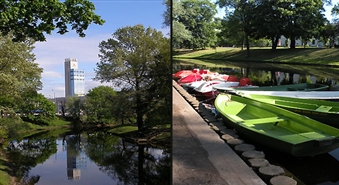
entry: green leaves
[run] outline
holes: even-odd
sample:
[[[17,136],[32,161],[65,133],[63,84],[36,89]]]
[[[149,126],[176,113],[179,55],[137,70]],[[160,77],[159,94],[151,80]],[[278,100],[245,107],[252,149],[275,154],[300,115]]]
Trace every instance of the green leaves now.
[[[62,34],[68,33],[70,29],[75,31],[81,37],[85,36],[84,32],[91,23],[102,25],[105,21],[93,12],[95,9],[94,4],[87,0],[66,0],[63,2],[56,0],[43,1],[39,0],[21,0],[19,1],[8,1],[0,2],[0,31],[4,36],[12,32],[14,41],[23,41],[29,38],[31,38],[37,41],[45,41],[45,37],[44,33],[51,34],[52,30],[58,29],[57,33]]]
[[[38,67],[38,63],[34,63],[35,56],[32,52],[33,48],[33,42],[28,40],[25,43],[21,42],[13,42],[11,37],[13,36],[9,35],[5,37],[0,37],[0,89],[7,89],[0,92],[0,105],[8,106],[7,104],[1,101],[2,97],[7,98],[13,100],[12,105],[24,102],[22,98],[27,92],[33,91],[35,92],[41,89],[42,85],[41,80],[40,82],[41,77],[42,69]]]
[[[214,20],[214,16],[217,12],[216,5],[207,0],[184,0],[180,1],[173,1],[173,31],[172,40],[175,47],[183,47],[196,49],[199,48],[204,48],[214,44],[215,40]]]
[[[136,25],[134,26],[127,26],[116,30],[107,41],[102,41],[99,46],[100,50],[100,61],[97,65],[95,79],[104,82],[110,82],[116,87],[121,89],[121,94],[128,98],[125,102],[132,102],[133,110],[136,113],[138,126],[139,130],[143,125],[144,115],[151,110],[159,102],[158,100],[164,97],[161,92],[165,92],[170,96],[170,89],[169,91],[165,88],[170,86],[171,82],[163,79],[170,79],[171,72],[170,63],[170,43],[168,38],[165,38],[161,32],[149,27],[145,29],[143,25]],[[128,107],[130,111],[132,106]]]

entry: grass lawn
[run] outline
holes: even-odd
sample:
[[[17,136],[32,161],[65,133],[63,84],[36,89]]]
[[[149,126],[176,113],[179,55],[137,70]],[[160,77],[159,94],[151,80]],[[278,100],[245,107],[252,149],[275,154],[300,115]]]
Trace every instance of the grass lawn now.
[[[273,62],[298,63],[310,64],[323,65],[339,65],[339,49],[335,48],[298,48],[294,49],[284,48],[279,48],[273,52],[269,47],[261,48],[250,48],[250,57],[248,58],[246,49],[242,50],[239,48],[234,48],[218,47],[216,50],[212,49],[199,50],[195,51],[191,50],[175,50],[173,58],[174,60],[179,59],[188,59],[211,60],[216,60],[239,61],[246,61],[269,62]]]
[[[109,130],[110,133],[111,131],[111,133],[120,135],[121,134],[125,134],[139,130],[138,129],[138,127],[137,126],[129,125],[121,125],[117,126]]]

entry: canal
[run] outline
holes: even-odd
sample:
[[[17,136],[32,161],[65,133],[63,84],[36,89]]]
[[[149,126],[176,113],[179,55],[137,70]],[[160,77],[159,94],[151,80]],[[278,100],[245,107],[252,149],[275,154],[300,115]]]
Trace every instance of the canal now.
[[[252,81],[253,85],[265,86],[266,85],[274,85],[294,83],[301,83],[305,82],[314,83],[322,83],[330,85],[330,90],[339,90],[337,82],[339,81],[339,68],[326,66],[298,65],[277,64],[267,63],[262,64],[247,62],[241,62],[217,61],[218,65],[213,65],[213,61],[201,61],[209,64],[209,68],[204,65],[197,65],[193,64],[188,61],[175,61],[173,64],[173,73],[182,69],[194,69],[192,68],[206,69],[224,74],[236,75],[238,78],[247,77]],[[265,152],[265,158],[272,164],[282,167],[285,171],[286,175],[291,176],[298,182],[298,185],[330,185],[339,184],[339,148],[328,153],[315,156],[305,157],[294,157],[271,149],[249,140],[242,138],[247,143],[254,144],[257,150]]]
[[[12,140],[7,143],[5,150],[9,157],[14,174],[20,181],[21,184],[30,184],[57,185],[61,184],[66,185],[70,184],[89,185],[98,184],[102,185],[121,184],[127,185],[142,184],[170,184],[170,175],[171,167],[170,152],[169,148],[165,148],[145,145],[137,145],[130,143],[119,137],[107,133],[103,131],[85,131],[80,133],[68,132],[57,134],[54,132],[46,132],[33,135],[20,140]]]

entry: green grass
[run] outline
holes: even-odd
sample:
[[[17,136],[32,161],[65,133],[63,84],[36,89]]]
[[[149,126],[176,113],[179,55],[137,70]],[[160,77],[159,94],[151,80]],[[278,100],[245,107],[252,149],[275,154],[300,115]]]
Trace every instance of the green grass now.
[[[125,134],[139,130],[138,129],[138,127],[137,126],[129,125],[121,125],[114,127],[107,132],[111,132],[111,133],[120,135],[121,134]]]
[[[215,60],[238,61],[254,61],[275,62],[298,63],[312,64],[323,65],[339,65],[339,49],[335,48],[299,48],[293,49],[283,48],[279,48],[273,52],[270,48],[250,48],[250,56],[248,59],[246,49],[242,50],[239,48],[217,48],[216,50],[212,49],[200,50],[196,51],[190,50],[178,50],[174,51],[173,59],[188,59],[211,60]]]
[[[2,151],[0,151],[0,185],[10,185],[11,183],[11,179],[9,173],[8,175],[8,171],[11,169],[8,167],[8,163],[4,157],[4,152]],[[2,150],[1,148],[0,150]]]

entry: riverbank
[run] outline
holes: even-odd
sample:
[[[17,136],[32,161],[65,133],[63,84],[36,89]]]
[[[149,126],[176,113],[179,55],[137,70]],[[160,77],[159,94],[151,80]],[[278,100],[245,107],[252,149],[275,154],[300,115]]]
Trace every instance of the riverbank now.
[[[250,49],[250,57],[247,57],[247,53],[246,49],[226,47],[218,47],[215,49],[211,49],[199,50],[195,51],[186,49],[182,50],[174,50],[173,60],[189,59],[208,60],[217,60],[215,64],[219,64],[217,62],[221,62],[225,60],[230,61],[242,61],[265,62],[275,62],[291,64],[297,63],[300,64],[318,65],[339,66],[339,48],[297,48],[293,49],[285,48],[279,48],[273,51],[268,47],[258,48],[254,48]]]

